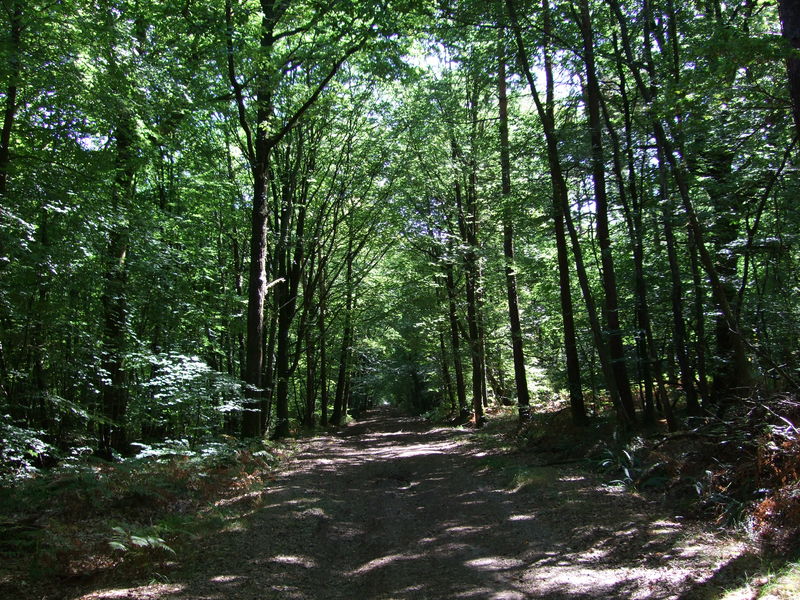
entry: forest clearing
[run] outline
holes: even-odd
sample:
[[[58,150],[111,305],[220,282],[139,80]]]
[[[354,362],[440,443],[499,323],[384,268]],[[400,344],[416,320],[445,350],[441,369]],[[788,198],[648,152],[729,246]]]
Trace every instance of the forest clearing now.
[[[20,598],[468,597],[505,598],[786,598],[800,595],[800,148],[800,0],[1,0],[0,5],[0,596]]]

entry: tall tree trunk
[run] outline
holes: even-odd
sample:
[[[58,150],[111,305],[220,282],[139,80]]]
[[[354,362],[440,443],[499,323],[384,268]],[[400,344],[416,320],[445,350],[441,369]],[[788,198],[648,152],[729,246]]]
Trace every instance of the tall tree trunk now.
[[[647,283],[645,278],[644,257],[643,199],[639,195],[633,149],[633,128],[631,110],[623,68],[621,61],[617,61],[620,92],[624,122],[625,145],[624,150],[615,127],[603,102],[603,111],[608,133],[612,141],[612,150],[614,169],[620,201],[622,206],[632,250],[634,269],[635,312],[637,328],[636,338],[637,354],[644,386],[643,417],[646,423],[652,422],[655,417],[653,381],[656,361],[647,291]],[[624,151],[627,173],[627,186],[623,166],[623,153]],[[614,36],[614,46],[617,51],[617,42]]]
[[[268,331],[264,337],[262,351],[263,361],[261,390],[258,395],[259,397],[261,429],[262,433],[266,433],[269,428],[272,416],[272,409],[276,395],[276,363],[278,328],[278,310],[279,298],[276,293],[271,311],[273,311],[266,320],[269,324]]]
[[[469,412],[467,404],[466,390],[460,346],[460,338],[456,300],[456,293],[453,269],[453,264],[448,262],[445,266],[446,284],[450,338],[456,382],[456,393],[458,404],[459,416],[459,420],[466,419]]]
[[[128,398],[124,365],[124,356],[126,348],[127,314],[127,258],[129,242],[129,234],[124,214],[131,203],[134,191],[135,153],[135,133],[133,116],[123,108],[115,135],[116,148],[115,173],[111,203],[114,214],[106,252],[105,281],[102,299],[103,313],[103,345],[101,365],[104,373],[101,396],[105,420],[100,427],[100,453],[109,457],[113,451],[124,451],[126,442],[125,418]]]
[[[635,80],[640,93],[648,104],[652,128],[656,142],[663,153],[677,188],[688,222],[689,229],[695,241],[700,264],[707,275],[714,300],[722,315],[730,331],[730,342],[732,354],[732,380],[730,389],[733,396],[743,396],[749,393],[753,383],[751,367],[747,356],[743,334],[738,326],[736,314],[729,303],[725,286],[717,271],[712,257],[705,244],[705,238],[690,191],[689,178],[685,156],[678,153],[655,109],[653,101],[657,89],[653,80],[655,75],[649,43],[644,43],[647,73],[650,81],[646,82],[641,73],[639,63],[634,58],[626,18],[617,0],[608,0],[619,24],[622,46],[628,66]]]
[[[569,254],[564,226],[564,217],[562,209],[562,198],[566,202],[567,190],[559,156],[554,121],[552,66],[549,50],[550,22],[549,4],[546,0],[542,2],[547,40],[545,46],[545,59],[547,82],[546,101],[543,103],[538,93],[516,13],[515,1],[506,0],[511,26],[517,45],[519,60],[545,132],[547,155],[552,187],[552,211],[557,250],[561,309],[563,324],[568,385],[573,422],[577,425],[586,425],[587,418],[581,383],[569,270]]]
[[[304,235],[307,199],[304,195],[302,186],[297,185],[297,168],[288,150],[284,167],[288,172],[284,176],[281,207],[278,213],[280,217],[278,243],[275,250],[278,267],[277,305],[278,330],[276,352],[276,386],[275,403],[277,420],[273,437],[277,439],[289,436],[289,379],[291,375],[289,362],[290,348],[290,330],[295,317],[297,299],[304,255]],[[303,151],[303,137],[301,133],[297,142],[298,160]],[[290,243],[290,232],[294,228],[294,244]],[[295,203],[294,199],[295,194],[300,194],[299,202]]]
[[[663,163],[663,156],[659,152],[659,173],[660,207],[665,238],[666,242],[671,281],[671,301],[673,317],[673,342],[676,358],[678,363],[689,414],[698,414],[699,408],[694,382],[694,374],[689,364],[687,339],[685,323],[683,313],[683,290],[672,221],[672,207],[668,195],[666,176],[666,169]],[[669,399],[665,399],[663,406],[670,431],[677,430],[678,424],[673,414]]]
[[[443,330],[439,332],[440,365],[442,381],[442,397],[450,406],[451,413],[455,413],[457,409],[450,371],[445,339],[445,334]]]
[[[313,328],[309,326],[306,327],[305,344],[306,367],[305,404],[303,423],[303,427],[308,430],[313,430],[316,423],[316,360],[317,358],[314,345]],[[306,304],[306,311],[309,307]]]
[[[275,401],[276,419],[273,438],[280,439],[289,436],[289,388],[290,368],[289,364],[290,344],[289,335],[293,316],[291,307],[292,303],[285,292],[279,291],[276,295],[279,302],[277,321],[277,334],[275,356],[275,374],[276,378]],[[280,287],[286,287],[285,283]]]
[[[787,60],[787,68],[788,84],[792,106],[792,114],[797,134],[800,135],[800,0],[778,0],[779,12],[782,28],[783,37],[787,40],[793,52]]]
[[[8,67],[8,78],[6,83],[5,106],[2,127],[0,131],[0,198],[4,198],[7,193],[7,187],[9,176],[11,135],[17,110],[17,97],[21,74],[22,12],[23,0],[11,0],[10,6],[4,7],[9,15],[9,44],[7,57]]]
[[[464,267],[467,311],[467,330],[470,353],[472,377],[472,410],[476,426],[481,427],[485,422],[484,411],[485,367],[482,357],[483,352],[479,318],[480,277],[477,250],[477,206],[469,183],[465,202],[463,196],[460,175],[457,171],[454,175],[454,189],[460,233],[466,248],[463,259]],[[464,161],[458,148],[455,139],[451,140],[453,159]],[[473,177],[471,171],[467,178]]]
[[[601,254],[601,272],[604,295],[603,315],[606,326],[608,347],[614,378],[621,402],[631,417],[634,413],[634,405],[627,371],[621,326],[619,316],[619,303],[608,219],[608,203],[605,174],[605,164],[602,134],[601,107],[601,93],[596,72],[592,24],[587,0],[580,0],[579,5],[580,15],[579,20],[583,41],[583,55],[586,71],[586,96],[591,148],[591,165],[596,211],[596,234]]]
[[[348,385],[352,341],[353,335],[352,317],[353,301],[353,242],[352,233],[348,243],[346,259],[346,275],[345,279],[346,293],[346,303],[339,366],[333,411],[329,422],[335,426],[339,426],[346,417],[346,389]]]
[[[700,268],[696,244],[690,230],[689,234],[690,262],[692,276],[693,298],[693,310],[695,329],[695,354],[698,382],[697,389],[702,400],[702,405],[705,409],[710,405],[711,393],[708,384],[708,371],[706,365],[705,301],[705,290],[703,285],[701,268]]]
[[[508,119],[508,108],[505,53],[503,45],[500,43],[500,50],[498,74],[500,156],[501,162],[501,191],[503,199],[503,247],[504,251],[507,299],[515,379],[515,384],[520,424],[527,422],[530,418],[530,397],[525,366],[522,330],[519,311],[514,250],[514,232],[511,211],[511,170]]]
[[[258,76],[256,94],[256,127],[254,133],[247,116],[243,88],[236,75],[234,67],[233,12],[231,0],[226,0],[226,23],[227,73],[236,103],[240,125],[245,133],[247,158],[250,164],[253,186],[250,239],[247,321],[244,376],[246,401],[242,424],[242,437],[259,437],[263,434],[261,408],[262,386],[262,376],[264,364],[264,313],[267,284],[266,268],[268,219],[267,208],[267,197],[269,186],[269,164],[275,140],[267,138],[267,128],[262,125],[267,122],[272,113],[272,97],[269,86],[269,78],[263,73]],[[273,3],[264,1],[262,5],[263,11],[260,44],[261,52],[260,59],[266,64],[271,56],[273,41],[273,30],[276,20],[270,9]]]
[[[322,258],[320,268],[321,269],[318,313],[317,324],[319,339],[320,403],[321,416],[320,417],[320,422],[323,427],[328,426],[328,407],[329,399],[327,375],[327,338],[326,321],[327,299],[326,278],[326,259]]]

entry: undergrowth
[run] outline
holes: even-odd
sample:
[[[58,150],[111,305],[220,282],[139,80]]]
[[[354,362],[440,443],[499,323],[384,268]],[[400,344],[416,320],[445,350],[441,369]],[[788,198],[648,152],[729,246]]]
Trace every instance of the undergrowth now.
[[[748,400],[729,405],[723,417],[712,415],[685,418],[683,430],[669,433],[662,422],[626,435],[620,433],[612,414],[595,417],[586,428],[573,426],[568,409],[537,414],[517,438],[523,447],[535,451],[550,464],[583,460],[603,475],[609,485],[623,486],[634,492],[659,497],[674,513],[708,521],[720,527],[744,530],[768,565],[777,565],[776,572],[763,580],[772,582],[752,598],[800,598],[800,563],[791,563],[782,571],[780,566],[789,557],[800,555],[800,428],[800,402],[795,395],[784,394],[765,397],[755,395]]]
[[[0,487],[0,597],[29,596],[32,589],[51,587],[103,576],[112,570],[136,576],[149,577],[154,569],[168,568],[176,553],[190,552],[198,538],[219,529],[236,516],[232,501],[248,492],[268,484],[275,466],[291,452],[291,446],[263,443],[245,444],[229,439],[192,448],[180,441],[152,446],[140,446],[138,457],[116,462],[107,462],[90,456],[10,482],[7,478]]]

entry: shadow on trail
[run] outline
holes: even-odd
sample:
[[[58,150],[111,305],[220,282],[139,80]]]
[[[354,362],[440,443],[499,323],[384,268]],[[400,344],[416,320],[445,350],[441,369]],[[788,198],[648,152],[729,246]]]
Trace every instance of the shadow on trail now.
[[[431,429],[419,420],[379,414],[369,415],[334,438],[317,438],[298,456],[292,467],[264,492],[250,519],[222,534],[211,548],[192,566],[193,574],[172,584],[98,593],[91,598],[253,599],[258,598],[314,599],[535,598],[568,599],[631,598],[676,598],[691,588],[699,549],[683,542],[683,525],[646,514],[649,507],[640,500],[610,489],[599,488],[581,474],[544,469],[533,482],[516,489],[479,449],[464,443],[452,429]]]

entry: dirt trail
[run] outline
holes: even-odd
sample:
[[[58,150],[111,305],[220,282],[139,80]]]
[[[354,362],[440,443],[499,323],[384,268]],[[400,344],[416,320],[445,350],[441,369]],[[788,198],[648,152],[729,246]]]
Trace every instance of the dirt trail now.
[[[584,473],[553,467],[530,467],[531,456],[489,456],[459,431],[429,428],[421,421],[377,412],[345,429],[341,436],[311,439],[283,473],[263,493],[260,505],[243,524],[222,534],[170,583],[99,591],[80,597],[84,600],[115,599],[233,600],[256,599],[427,599],[463,598],[496,599],[704,598],[736,563],[742,544],[720,538],[668,517],[655,504],[602,485]],[[511,484],[513,465],[526,460],[526,485],[517,489]]]

